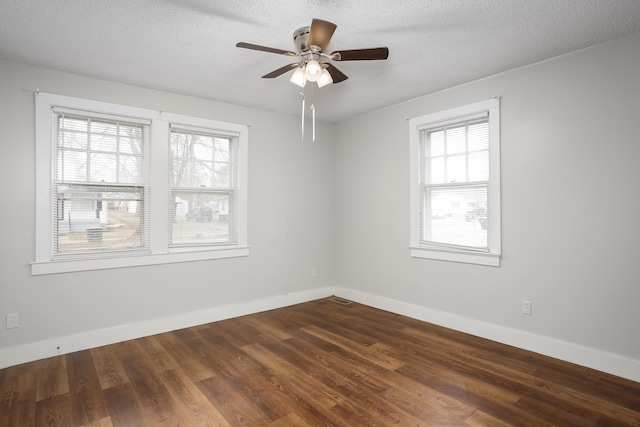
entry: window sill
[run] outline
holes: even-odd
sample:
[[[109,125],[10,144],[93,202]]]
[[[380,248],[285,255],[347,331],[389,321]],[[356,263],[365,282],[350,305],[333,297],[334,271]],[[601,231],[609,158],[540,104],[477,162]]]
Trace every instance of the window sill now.
[[[450,251],[438,250],[420,247],[410,247],[410,257],[447,261],[473,264],[500,267],[500,255],[498,254],[478,253],[472,252]]]
[[[37,262],[31,263],[31,275],[41,275],[94,270],[154,265],[172,263],[199,261],[249,256],[249,247],[235,247],[222,249],[147,255],[141,255],[87,260],[65,261]]]

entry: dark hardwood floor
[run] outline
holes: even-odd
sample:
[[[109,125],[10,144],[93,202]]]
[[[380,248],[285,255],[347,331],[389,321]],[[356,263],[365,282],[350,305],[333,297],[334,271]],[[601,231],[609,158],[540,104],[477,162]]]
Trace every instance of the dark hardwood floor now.
[[[0,427],[44,426],[362,426],[640,426],[640,383],[634,382],[355,303],[345,305],[327,298],[294,306],[45,359],[0,370]]]

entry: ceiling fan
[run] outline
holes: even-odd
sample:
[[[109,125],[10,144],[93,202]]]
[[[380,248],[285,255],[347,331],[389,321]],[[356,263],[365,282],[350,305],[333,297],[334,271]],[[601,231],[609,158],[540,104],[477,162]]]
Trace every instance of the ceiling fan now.
[[[388,58],[389,51],[387,47],[334,51],[327,55],[325,51],[337,26],[330,22],[319,19],[313,19],[310,26],[300,28],[293,33],[293,38],[297,52],[242,42],[236,43],[237,47],[285,55],[285,56],[298,58],[297,62],[293,62],[262,76],[262,78],[274,78],[295,69],[294,73],[291,78],[291,82],[303,88],[307,81],[316,82],[320,88],[330,83],[339,83],[349,78],[335,67],[330,61],[380,60],[384,60]]]

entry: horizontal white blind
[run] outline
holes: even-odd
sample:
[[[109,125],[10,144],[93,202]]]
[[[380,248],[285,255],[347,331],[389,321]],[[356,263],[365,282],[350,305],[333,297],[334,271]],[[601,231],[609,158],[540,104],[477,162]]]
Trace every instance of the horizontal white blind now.
[[[225,136],[229,137],[236,138],[240,136],[239,132],[234,131],[230,131],[219,129],[211,129],[195,126],[180,124],[172,123],[169,125],[172,131],[183,132],[201,134],[205,135],[210,134],[214,134],[218,136]]]
[[[489,200],[489,127],[487,115],[483,114],[435,124],[420,130],[419,138],[421,155],[421,171],[420,190],[421,212],[420,227],[421,243],[436,247],[461,249],[485,252],[489,250],[490,223],[489,218],[490,209]]]
[[[83,117],[84,116],[90,117],[95,120],[102,119],[108,121],[120,121],[132,124],[151,125],[151,120],[147,119],[100,112],[96,111],[82,110],[58,106],[54,106],[51,111],[68,117],[75,116]]]
[[[433,121],[421,123],[421,124],[418,128],[419,131],[427,129],[431,129],[439,127],[445,127],[458,124],[465,122],[469,122],[481,119],[487,119],[490,114],[486,111],[476,112],[478,113],[467,114],[463,114],[456,117],[449,117],[443,120],[441,119],[437,119]]]
[[[181,247],[237,244],[238,240],[237,220],[238,216],[237,178],[238,138],[236,133],[177,125],[171,125],[169,142],[170,146],[169,242],[171,247]]]
[[[64,109],[54,107],[52,133],[54,171],[52,196],[53,214],[52,252],[55,259],[84,259],[103,256],[108,253],[131,252],[147,252],[149,247],[148,171],[149,125],[136,119],[127,120],[123,117]]]

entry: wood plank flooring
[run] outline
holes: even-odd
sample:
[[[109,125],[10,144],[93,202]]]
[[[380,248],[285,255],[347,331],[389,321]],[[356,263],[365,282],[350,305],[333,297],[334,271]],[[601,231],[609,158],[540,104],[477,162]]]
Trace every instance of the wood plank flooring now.
[[[85,427],[152,426],[494,426],[640,426],[640,383],[634,382],[355,303],[343,305],[329,298],[284,308],[50,358],[0,370],[0,427],[46,426]]]

